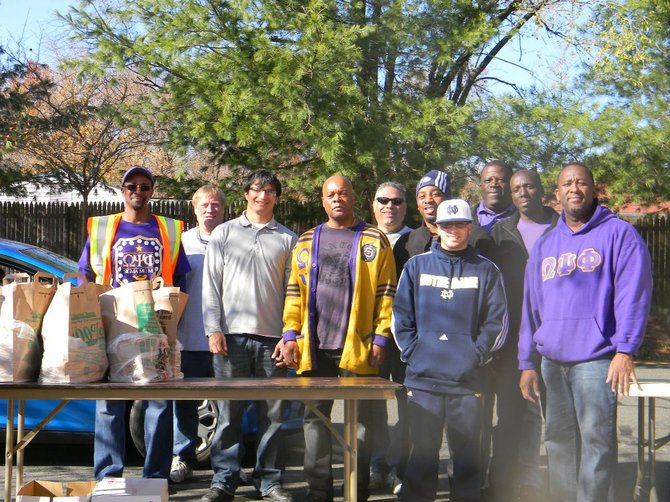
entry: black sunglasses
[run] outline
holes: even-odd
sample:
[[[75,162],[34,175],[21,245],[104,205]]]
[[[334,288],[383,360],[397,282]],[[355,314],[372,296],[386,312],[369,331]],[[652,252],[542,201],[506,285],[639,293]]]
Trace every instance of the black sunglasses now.
[[[134,192],[138,190],[142,192],[147,192],[151,190],[151,185],[129,183],[128,183],[122,186],[131,192]]]
[[[398,198],[378,197],[376,199],[381,205],[385,205],[389,203],[390,201],[393,205],[398,206],[405,202],[406,201],[402,198],[396,197]]]

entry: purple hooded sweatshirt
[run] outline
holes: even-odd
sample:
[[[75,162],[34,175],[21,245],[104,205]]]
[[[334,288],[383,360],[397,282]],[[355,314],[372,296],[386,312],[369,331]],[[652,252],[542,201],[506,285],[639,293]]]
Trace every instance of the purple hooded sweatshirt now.
[[[606,208],[597,204],[594,214],[586,224],[574,233],[566,224],[563,213],[556,227],[538,240],[532,252],[525,271],[524,303],[519,338],[519,369],[539,369],[539,355],[554,361],[565,363],[582,362],[610,356],[617,352],[634,354],[642,343],[651,302],[652,290],[651,260],[647,246],[633,226],[621,220]]]

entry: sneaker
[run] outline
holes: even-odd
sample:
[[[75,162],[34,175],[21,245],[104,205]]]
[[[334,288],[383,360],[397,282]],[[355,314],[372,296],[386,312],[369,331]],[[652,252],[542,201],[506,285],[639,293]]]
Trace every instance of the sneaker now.
[[[368,486],[369,490],[377,490],[385,488],[387,485],[387,476],[379,472],[374,472],[374,471],[370,473],[369,485]]]
[[[169,476],[171,482],[176,483],[180,483],[189,478],[193,477],[193,472],[191,468],[182,460],[178,457],[173,457]]]
[[[397,496],[401,496],[402,486],[402,481],[395,474],[391,474],[389,477],[389,484],[392,491],[393,495]]]
[[[206,494],[201,497],[201,502],[232,502],[234,499],[234,495],[228,493],[222,489],[217,487],[212,487]]]
[[[275,486],[265,495],[263,496],[263,500],[268,500],[276,502],[293,502],[294,500],[292,495],[288,491],[283,488],[279,486]]]

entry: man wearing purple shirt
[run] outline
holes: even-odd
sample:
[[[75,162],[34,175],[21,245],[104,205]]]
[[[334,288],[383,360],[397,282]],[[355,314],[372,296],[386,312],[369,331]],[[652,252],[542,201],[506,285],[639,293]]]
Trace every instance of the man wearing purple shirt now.
[[[519,338],[520,387],[524,398],[536,403],[539,396],[538,370],[540,366],[546,389],[545,444],[548,455],[550,499],[557,501],[613,501],[613,480],[617,464],[616,408],[618,395],[628,395],[631,382],[636,384],[633,357],[642,342],[651,302],[652,282],[650,255],[646,245],[632,225],[619,219],[610,211],[599,204],[595,196],[593,175],[586,167],[573,163],[564,167],[559,174],[556,195],[564,209],[556,227],[537,241],[526,267],[523,310]]]
[[[485,165],[480,174],[480,191],[482,199],[479,205],[473,208],[473,212],[476,214],[475,225],[479,224],[489,235],[493,227],[497,222],[507,219],[517,211],[512,201],[510,191],[510,181],[513,171],[511,167],[505,163],[499,160],[494,160]]]
[[[191,270],[181,242],[183,222],[152,214],[149,208],[149,202],[153,194],[155,181],[150,171],[144,167],[134,166],[127,170],[122,179],[121,188],[124,199],[124,212],[117,214],[90,218],[87,227],[89,236],[79,261],[79,271],[89,280],[118,287],[131,282],[162,277],[166,285],[184,286],[186,274]],[[96,481],[106,477],[123,477],[126,430],[126,401],[97,400],[96,405],[94,448],[94,474]],[[168,478],[172,457],[172,407],[170,401],[154,400],[144,402],[145,414],[144,430],[146,449],[143,473],[144,478]]]

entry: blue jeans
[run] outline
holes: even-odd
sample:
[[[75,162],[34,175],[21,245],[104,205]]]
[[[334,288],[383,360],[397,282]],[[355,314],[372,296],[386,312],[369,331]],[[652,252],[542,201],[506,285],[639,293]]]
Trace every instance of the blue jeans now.
[[[126,432],[127,428],[126,421],[127,415],[126,411],[127,401],[115,401],[97,400],[96,406],[94,449],[94,476],[97,481],[105,477],[123,477]],[[168,478],[171,464],[172,424],[172,402],[160,400],[143,401],[144,413],[144,436],[146,452],[143,471],[143,478]]]
[[[438,484],[439,453],[445,428],[453,462],[453,482],[450,488],[450,500],[461,502],[479,502],[481,498],[482,475],[481,440],[483,405],[481,396],[469,394],[441,394],[409,389],[407,404],[407,414],[411,447],[404,475],[401,497],[402,502],[431,502],[435,500]]]
[[[547,401],[545,443],[548,455],[550,494],[552,500],[564,502],[604,502],[613,500],[613,481],[617,465],[616,396],[606,382],[610,359],[602,359],[580,363],[560,363],[542,358],[542,372],[547,391]]]
[[[244,401],[218,401],[219,417],[211,452],[211,463],[214,473],[211,485],[233,494],[238,486],[242,458],[244,453],[242,419],[246,404]],[[268,378],[286,376],[286,368],[277,368],[271,356],[278,339],[253,335],[230,335],[226,334],[228,357],[214,355],[213,362],[215,377],[221,379],[249,377]],[[276,486],[281,485],[282,471],[277,462],[280,434],[283,419],[282,415],[283,401],[279,400],[257,401],[258,421],[256,460],[253,475],[254,484],[264,496]]]
[[[188,401],[180,400],[173,403],[174,412],[173,419],[173,455],[179,458],[191,467],[195,467],[197,463],[196,450],[198,442],[198,429],[199,425],[198,408],[201,401]],[[213,377],[212,354],[207,351],[181,351],[181,369],[185,378],[208,377]]]

